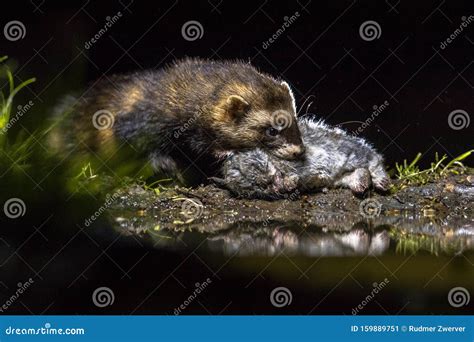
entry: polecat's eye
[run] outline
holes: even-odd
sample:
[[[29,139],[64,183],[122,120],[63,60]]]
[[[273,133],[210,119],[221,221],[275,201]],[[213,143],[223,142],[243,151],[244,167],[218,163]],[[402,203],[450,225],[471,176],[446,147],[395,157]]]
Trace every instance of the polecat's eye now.
[[[269,136],[273,137],[277,136],[280,132],[279,130],[272,127],[268,127],[266,130],[266,134]]]

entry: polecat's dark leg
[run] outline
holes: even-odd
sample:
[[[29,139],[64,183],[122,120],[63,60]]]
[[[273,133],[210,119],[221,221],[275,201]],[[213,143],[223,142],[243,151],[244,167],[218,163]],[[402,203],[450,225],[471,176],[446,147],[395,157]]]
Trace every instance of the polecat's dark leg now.
[[[152,152],[149,156],[149,160],[152,167],[155,172],[164,174],[167,176],[175,179],[182,183],[185,183],[185,180],[176,161],[169,155],[163,154],[156,152]]]

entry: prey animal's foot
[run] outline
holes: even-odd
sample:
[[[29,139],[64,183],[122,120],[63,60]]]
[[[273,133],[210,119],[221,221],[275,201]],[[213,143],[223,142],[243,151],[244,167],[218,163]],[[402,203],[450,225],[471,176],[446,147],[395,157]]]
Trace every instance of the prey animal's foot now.
[[[371,183],[371,178],[370,173],[367,169],[359,168],[355,170],[342,176],[340,180],[336,182],[335,186],[336,185],[350,188],[353,192],[359,194],[364,192],[370,187]]]
[[[371,177],[374,188],[380,191],[384,192],[389,190],[392,184],[390,178],[384,169],[383,165],[377,165],[374,169],[370,169]]]
[[[377,168],[371,172],[369,169],[359,168],[349,173],[344,174],[334,185],[350,188],[355,194],[361,194],[368,190],[372,186],[377,190],[382,191],[386,191],[390,188],[391,184],[390,179],[385,171],[381,168]]]

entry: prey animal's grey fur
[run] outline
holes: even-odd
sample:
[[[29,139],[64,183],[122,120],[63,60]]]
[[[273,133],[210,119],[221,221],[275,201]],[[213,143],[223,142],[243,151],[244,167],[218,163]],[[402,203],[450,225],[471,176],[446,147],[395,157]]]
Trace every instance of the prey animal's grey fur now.
[[[385,170],[382,156],[369,144],[364,139],[353,136],[338,128],[330,127],[322,122],[300,117],[298,124],[306,150],[302,160],[285,160],[275,157],[260,148],[232,153],[223,163],[222,178],[212,178],[216,183],[226,188],[236,195],[244,197],[256,198],[280,198],[294,191],[304,192],[313,191],[334,187],[348,187],[355,193],[362,193],[372,186],[376,189],[382,191],[388,190],[390,186],[390,179]]]

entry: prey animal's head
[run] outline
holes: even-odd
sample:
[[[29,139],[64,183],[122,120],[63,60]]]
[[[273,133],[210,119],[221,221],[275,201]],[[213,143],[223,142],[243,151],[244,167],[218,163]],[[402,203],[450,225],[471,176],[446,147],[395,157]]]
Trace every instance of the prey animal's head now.
[[[254,148],[259,147],[280,158],[289,160],[301,157],[305,150],[297,123],[295,101],[291,89],[287,83],[278,81],[268,77],[263,77],[250,83],[234,83],[227,89],[227,93],[221,107],[221,130],[220,130],[222,145],[230,144],[225,148],[237,149]]]

